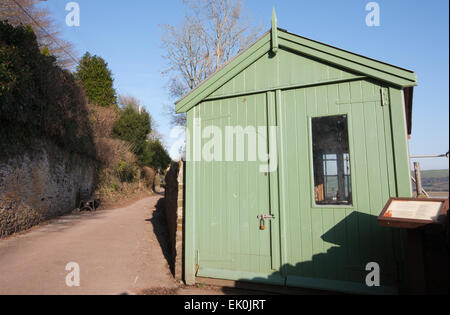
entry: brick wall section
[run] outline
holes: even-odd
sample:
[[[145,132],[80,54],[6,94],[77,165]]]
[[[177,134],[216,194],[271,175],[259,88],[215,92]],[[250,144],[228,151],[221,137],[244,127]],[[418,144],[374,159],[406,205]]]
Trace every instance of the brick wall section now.
[[[18,155],[0,157],[0,238],[32,227],[42,222],[73,211],[77,206],[80,188],[92,189],[94,185],[96,168],[95,163],[90,159],[80,155],[66,152],[50,142],[42,141]]]
[[[184,165],[183,161],[171,163],[170,168],[165,178],[165,210],[169,229],[173,263],[174,267],[174,275],[177,280],[183,280],[183,264],[184,250],[183,246],[184,236]]]

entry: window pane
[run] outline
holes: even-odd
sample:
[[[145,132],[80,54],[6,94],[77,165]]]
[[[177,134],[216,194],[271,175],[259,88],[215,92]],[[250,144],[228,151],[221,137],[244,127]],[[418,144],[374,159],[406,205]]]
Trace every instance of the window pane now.
[[[315,198],[316,204],[327,205],[325,204],[338,205],[352,205],[351,181],[350,158],[348,140],[348,132],[347,115],[335,116],[314,118],[312,120],[314,180],[315,188]]]
[[[337,161],[328,161],[327,159],[326,164],[326,170],[327,170],[326,174],[329,175],[337,175]]]

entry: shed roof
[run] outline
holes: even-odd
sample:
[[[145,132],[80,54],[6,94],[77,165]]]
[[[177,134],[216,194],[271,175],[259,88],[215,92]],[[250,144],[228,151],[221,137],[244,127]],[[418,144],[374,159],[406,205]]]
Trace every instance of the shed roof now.
[[[277,27],[276,18],[272,20],[272,28],[261,36],[255,43],[234,58],[206,79],[198,86],[176,102],[176,111],[179,113],[186,112],[206,98],[231,79],[257,60],[261,56],[270,52],[276,52],[277,49],[282,49],[303,55],[307,57],[333,65],[338,67],[385,83],[389,85],[408,90],[405,100],[407,107],[409,130],[411,130],[411,119],[410,115],[412,110],[412,88],[417,85],[417,77],[413,71],[370,58],[294,34]]]

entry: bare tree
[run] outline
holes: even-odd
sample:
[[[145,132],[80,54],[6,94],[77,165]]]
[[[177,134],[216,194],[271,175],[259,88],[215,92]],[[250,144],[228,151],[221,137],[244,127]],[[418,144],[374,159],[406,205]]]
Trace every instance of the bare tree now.
[[[142,108],[142,106],[139,100],[133,96],[129,95],[118,95],[118,100],[119,106],[122,110],[123,109],[130,107],[136,111],[138,111],[139,112]]]
[[[169,76],[169,92],[172,97],[179,98],[194,88],[229,61],[233,56],[247,48],[256,38],[260,32],[261,28],[252,28],[249,23],[247,15],[243,12],[243,2],[239,0],[182,0],[187,8],[187,14],[183,23],[177,26],[169,25],[163,25],[162,46],[166,52],[163,57],[167,60],[168,68],[162,73]],[[171,123],[175,125],[185,125],[185,115],[176,115],[172,105],[167,110],[171,118]]]
[[[174,73],[179,74],[171,78],[170,87],[170,91],[173,96],[179,97],[196,86],[207,77],[208,69],[208,53],[207,38],[203,27],[198,20],[188,16],[182,25],[177,27],[170,25],[164,25],[165,34],[163,38],[163,47],[166,51],[165,57],[168,63],[169,68],[164,73]]]
[[[48,9],[39,4],[42,0],[0,0],[0,20],[4,21],[5,19],[9,23],[16,26],[21,24],[31,26],[36,35],[40,47],[42,51],[48,51],[50,54],[55,56],[59,65],[65,68],[70,68],[75,64],[74,55],[75,55],[74,46],[70,43],[62,39],[60,33],[59,28],[51,17],[51,14]]]
[[[149,140],[151,141],[155,141],[158,140],[164,145],[165,145],[165,141],[162,134],[158,131],[159,127],[160,127],[158,122],[150,115],[152,130],[149,136]]]
[[[254,41],[262,28],[251,28],[247,16],[243,10],[243,2],[238,0],[183,0],[192,10],[197,18],[203,26],[207,38],[208,50],[208,57],[212,57],[207,59],[210,72],[217,71],[221,66],[229,61],[232,57],[246,48]]]

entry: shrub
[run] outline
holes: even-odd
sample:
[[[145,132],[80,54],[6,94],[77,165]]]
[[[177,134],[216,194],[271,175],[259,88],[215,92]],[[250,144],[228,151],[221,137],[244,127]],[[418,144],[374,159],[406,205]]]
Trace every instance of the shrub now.
[[[101,138],[107,137],[111,137],[114,125],[120,116],[118,109],[101,107],[91,104],[88,105],[89,116],[89,120],[91,124],[94,137]]]
[[[123,182],[133,182],[135,178],[137,171],[134,164],[128,163],[124,161],[121,161],[118,165],[116,169],[116,175],[122,183]]]
[[[114,137],[121,140],[129,142],[133,145],[133,151],[136,155],[140,166],[148,165],[150,162],[151,156],[147,146],[147,140],[151,130],[150,117],[148,113],[144,110],[140,113],[131,107],[126,107],[121,113],[120,117],[114,125],[113,132]]]
[[[155,141],[150,141],[148,144],[148,149],[150,153],[151,151],[151,160],[149,164],[149,165],[160,173],[162,173],[168,168],[171,161],[171,159],[169,155],[164,147],[159,140],[153,140]]]
[[[146,187],[149,188],[153,188],[154,183],[156,174],[156,171],[153,169],[149,167],[143,167],[142,172],[142,178],[144,179]]]
[[[56,65],[56,59],[52,56],[46,56],[40,52],[34,33],[30,27],[20,26],[15,27],[0,21],[0,117],[1,121],[0,136],[0,150],[7,151],[12,148],[29,144],[36,138],[42,138],[49,139],[68,151],[86,154],[95,158],[95,151],[90,123],[86,118],[88,114],[87,107],[83,90],[77,83],[73,75],[67,71],[63,70]]]

